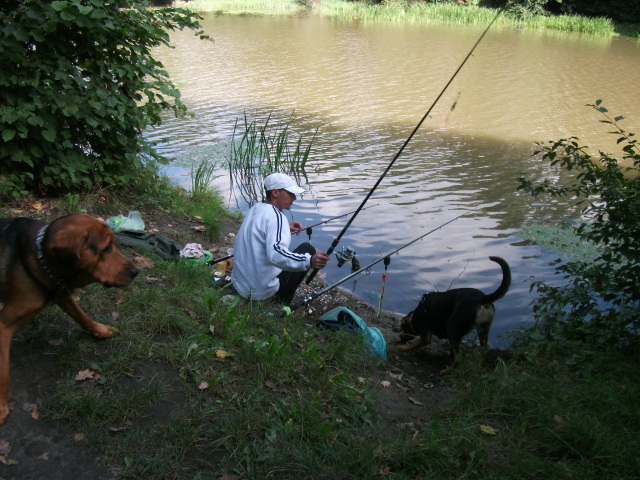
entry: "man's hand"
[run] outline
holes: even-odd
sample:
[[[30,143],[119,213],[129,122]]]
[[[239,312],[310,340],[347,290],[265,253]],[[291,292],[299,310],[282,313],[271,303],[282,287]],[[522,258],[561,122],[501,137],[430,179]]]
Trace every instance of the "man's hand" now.
[[[325,254],[324,252],[318,251],[311,258],[311,267],[314,269],[319,269],[317,270],[324,268],[327,264],[330,258],[330,257]]]
[[[293,221],[289,223],[290,231],[291,234],[296,234],[300,232],[303,228],[302,224],[300,222],[296,221]]]

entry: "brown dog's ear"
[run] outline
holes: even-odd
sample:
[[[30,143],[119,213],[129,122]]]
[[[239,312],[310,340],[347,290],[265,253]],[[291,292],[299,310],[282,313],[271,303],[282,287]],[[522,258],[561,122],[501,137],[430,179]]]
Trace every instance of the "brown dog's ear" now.
[[[66,262],[72,262],[75,266],[80,259],[80,253],[86,241],[86,232],[72,226],[66,226],[59,230],[53,232],[46,248],[51,254],[49,261],[56,259],[59,263]]]

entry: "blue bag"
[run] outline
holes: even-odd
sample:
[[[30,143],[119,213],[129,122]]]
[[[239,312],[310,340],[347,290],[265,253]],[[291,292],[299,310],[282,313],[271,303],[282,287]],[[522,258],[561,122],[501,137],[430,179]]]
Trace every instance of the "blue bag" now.
[[[322,315],[318,320],[318,325],[329,329],[347,328],[360,333],[365,336],[365,340],[373,354],[383,360],[387,358],[386,349],[386,342],[380,330],[374,327],[368,327],[364,321],[352,311],[345,307],[337,307]]]

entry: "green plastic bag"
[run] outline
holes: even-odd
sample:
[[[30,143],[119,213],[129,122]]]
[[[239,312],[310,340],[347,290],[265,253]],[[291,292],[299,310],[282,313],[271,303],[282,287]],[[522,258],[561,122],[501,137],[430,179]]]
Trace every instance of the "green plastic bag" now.
[[[322,315],[318,320],[318,325],[329,329],[347,328],[361,333],[365,338],[366,343],[368,344],[372,354],[383,360],[387,359],[386,346],[386,342],[380,330],[375,327],[370,327],[358,316],[346,307],[337,307]]]
[[[145,226],[140,214],[138,211],[130,211],[127,217],[120,215],[108,218],[105,222],[114,232],[130,231],[131,232],[144,232]]]

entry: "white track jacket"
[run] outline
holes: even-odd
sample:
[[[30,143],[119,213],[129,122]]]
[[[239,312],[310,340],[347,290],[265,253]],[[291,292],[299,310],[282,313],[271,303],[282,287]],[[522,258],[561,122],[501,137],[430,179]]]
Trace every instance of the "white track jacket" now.
[[[241,225],[234,243],[234,259],[231,279],[235,289],[242,297],[254,300],[264,300],[274,295],[279,290],[279,281],[278,276],[282,270],[291,271],[304,271],[310,268],[311,256],[307,254],[296,254],[289,250],[291,235],[288,222],[282,212],[273,205],[265,203],[258,203],[251,208]]]

